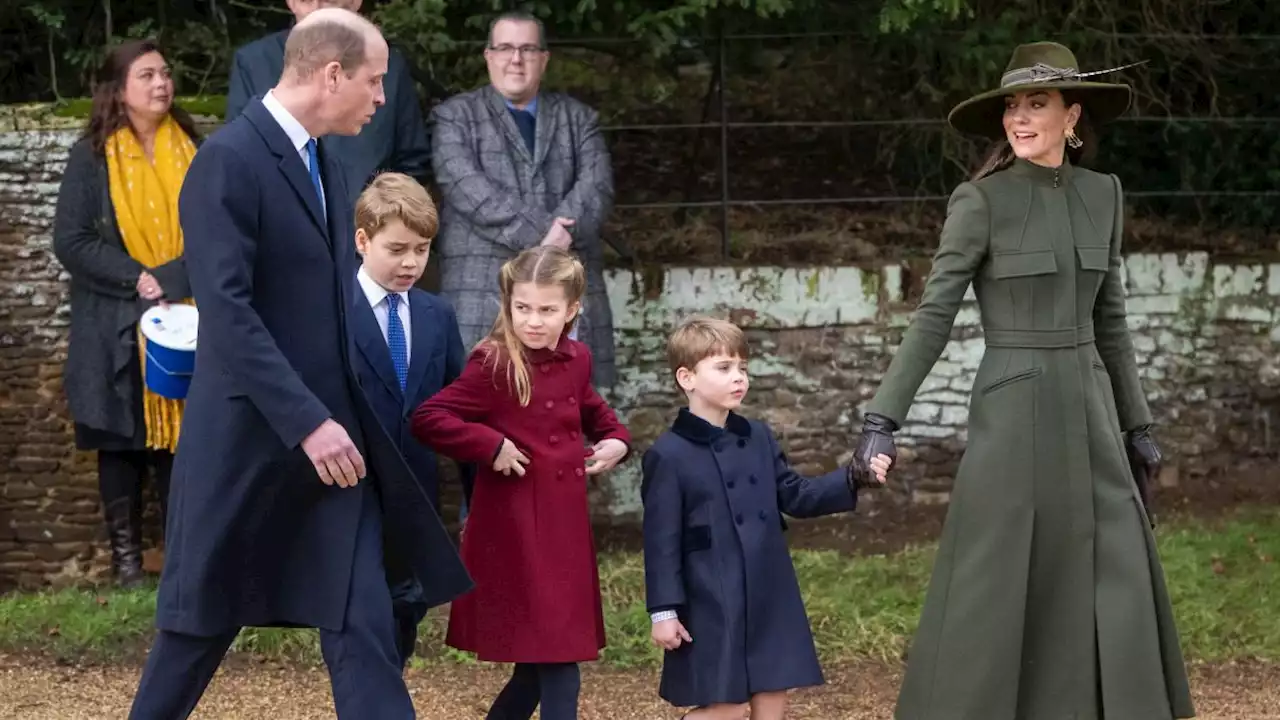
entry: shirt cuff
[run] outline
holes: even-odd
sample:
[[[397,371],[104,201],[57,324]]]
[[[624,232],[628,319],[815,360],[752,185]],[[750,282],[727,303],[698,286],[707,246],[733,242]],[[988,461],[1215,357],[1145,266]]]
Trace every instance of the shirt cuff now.
[[[678,619],[678,613],[674,610],[664,610],[652,613],[651,614],[651,620],[653,624],[655,624],[666,621]]]

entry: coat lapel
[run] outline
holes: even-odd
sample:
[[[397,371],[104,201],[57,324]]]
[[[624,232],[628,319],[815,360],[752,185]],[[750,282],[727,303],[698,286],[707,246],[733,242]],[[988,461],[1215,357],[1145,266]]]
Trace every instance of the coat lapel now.
[[[538,97],[535,116],[535,151],[533,159],[534,169],[540,168],[547,155],[556,132],[555,121],[557,116],[554,97],[548,94],[543,94]]]
[[[490,111],[497,120],[506,135],[507,145],[515,147],[517,152],[528,162],[532,163],[533,159],[504,99],[500,93],[490,85],[486,87],[484,95]],[[538,138],[541,132],[539,128],[535,126],[535,151],[537,150],[541,142]],[[538,107],[539,115],[542,107]]]
[[[328,225],[306,167],[297,149],[293,146],[285,132],[259,99],[255,99],[247,107],[244,113],[255,126],[270,150],[279,160],[278,165],[283,175],[304,205],[317,228],[328,242],[329,236]]]
[[[409,292],[410,308],[410,323],[412,330],[412,351],[410,355],[410,363],[405,395],[406,410],[412,410],[409,406],[420,392],[432,359],[432,340],[436,335],[438,326],[433,309],[420,298],[420,293]]]
[[[400,396],[401,392],[388,347],[367,297],[358,282],[353,282],[351,322],[355,341],[366,361],[393,396]]]

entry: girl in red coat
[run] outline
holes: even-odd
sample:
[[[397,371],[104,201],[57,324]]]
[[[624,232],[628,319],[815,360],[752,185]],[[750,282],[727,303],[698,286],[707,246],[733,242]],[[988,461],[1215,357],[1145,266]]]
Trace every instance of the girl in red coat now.
[[[526,250],[503,266],[500,274],[501,312],[490,335],[472,353],[460,377],[414,411],[413,432],[421,442],[460,462],[474,462],[479,467],[460,553],[475,582],[475,590],[453,601],[446,642],[452,647],[475,653],[483,661],[516,663],[513,675],[490,709],[489,720],[529,719],[540,703],[543,720],[576,719],[580,679],[577,662],[596,660],[605,640],[594,540],[589,521],[585,476],[610,470],[628,453],[629,434],[591,385],[591,356],[585,345],[568,337],[587,285],[583,265],[567,252],[549,245]]]

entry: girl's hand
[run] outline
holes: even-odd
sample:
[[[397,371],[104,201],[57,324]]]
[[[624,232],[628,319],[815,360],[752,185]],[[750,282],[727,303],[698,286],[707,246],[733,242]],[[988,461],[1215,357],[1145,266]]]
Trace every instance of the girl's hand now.
[[[665,650],[676,650],[685,642],[693,641],[686,629],[678,619],[670,619],[653,624],[651,632],[651,639],[656,646]]]
[[[593,446],[591,455],[592,461],[586,468],[587,475],[595,475],[612,469],[625,455],[628,449],[626,444],[619,440],[612,438],[608,438],[597,443]]]
[[[503,443],[498,454],[493,463],[493,470],[508,476],[513,471],[519,476],[525,476],[524,466],[530,462],[529,458],[523,453],[508,439],[504,439]]]

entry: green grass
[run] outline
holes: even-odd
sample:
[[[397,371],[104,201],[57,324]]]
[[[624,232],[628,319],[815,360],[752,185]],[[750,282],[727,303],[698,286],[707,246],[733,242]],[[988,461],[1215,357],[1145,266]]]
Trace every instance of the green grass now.
[[[1173,520],[1162,525],[1157,536],[1186,655],[1192,659],[1210,661],[1250,658],[1280,660],[1280,511],[1246,510],[1221,521]],[[869,658],[896,661],[914,629],[932,561],[933,548],[918,548],[887,556],[853,557],[830,551],[796,551],[794,557],[819,651],[827,662]],[[66,660],[97,662],[140,658],[152,633],[154,590],[72,589],[0,596],[0,652],[50,655]],[[643,604],[643,567],[638,554],[616,554],[601,556],[601,580],[609,644],[602,662],[618,668],[655,666],[661,658],[648,642],[649,622]],[[245,629],[232,649],[268,659],[308,663],[321,662],[317,633],[307,630]],[[444,611],[429,615],[422,630],[422,658],[415,663],[470,663],[471,656],[443,647]]]

